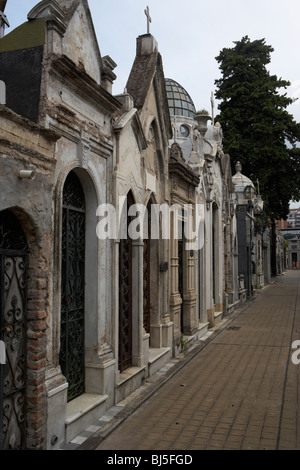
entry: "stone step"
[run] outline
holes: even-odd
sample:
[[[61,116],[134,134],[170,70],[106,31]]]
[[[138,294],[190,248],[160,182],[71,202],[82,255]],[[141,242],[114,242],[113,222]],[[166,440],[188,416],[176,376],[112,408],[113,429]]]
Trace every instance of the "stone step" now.
[[[106,410],[106,401],[108,397],[107,395],[99,395],[85,393],[67,404],[65,427],[66,439],[66,443],[70,442],[75,437],[88,427],[96,422],[98,418],[104,415]]]
[[[236,303],[231,303],[233,304],[229,304],[228,307],[227,311],[227,315],[231,315],[235,310],[236,306],[235,308]]]
[[[115,402],[116,404],[122,401],[135,390],[141,386],[144,382],[145,378],[145,366],[143,367],[130,367],[120,374],[117,383],[115,394]]]
[[[221,312],[217,311],[215,312],[214,313],[215,325],[219,324],[221,322],[223,313],[221,310]]]
[[[209,326],[209,322],[204,322],[206,323],[199,323],[198,330],[198,340],[204,336],[208,332]]]
[[[150,348],[149,351],[149,357],[148,366],[149,376],[151,376],[158,371],[171,359],[172,355],[172,351],[170,347],[167,347],[163,348]]]

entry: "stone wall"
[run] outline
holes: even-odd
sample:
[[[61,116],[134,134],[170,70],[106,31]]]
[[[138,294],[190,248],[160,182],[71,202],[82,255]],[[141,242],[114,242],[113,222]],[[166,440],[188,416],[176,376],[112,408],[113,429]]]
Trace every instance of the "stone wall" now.
[[[55,133],[48,131],[17,115],[1,105],[0,110],[0,126],[1,130],[0,147],[0,164],[1,182],[0,211],[7,209],[11,210],[18,218],[26,236],[29,249],[28,258],[27,315],[27,423],[27,448],[34,449],[41,449],[45,447],[45,432],[47,421],[45,374],[48,362],[48,353],[49,339],[47,335],[51,317],[52,297],[51,284],[52,259],[53,219],[52,192],[55,163],[54,155],[55,143],[58,137]],[[25,180],[20,172],[25,170]]]

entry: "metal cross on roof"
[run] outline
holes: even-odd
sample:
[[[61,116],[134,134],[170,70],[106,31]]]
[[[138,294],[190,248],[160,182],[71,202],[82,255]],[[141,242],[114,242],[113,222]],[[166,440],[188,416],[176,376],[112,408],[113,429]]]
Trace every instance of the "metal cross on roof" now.
[[[1,39],[4,35],[5,30],[5,26],[10,26],[6,16],[4,13],[5,8],[6,6],[7,0],[0,0],[0,37]]]
[[[3,14],[6,6],[7,0],[0,0],[0,10]]]
[[[147,18],[147,34],[150,34],[150,24],[152,21],[151,16],[150,18],[150,13],[148,5],[147,7],[144,12],[145,12],[145,14]]]

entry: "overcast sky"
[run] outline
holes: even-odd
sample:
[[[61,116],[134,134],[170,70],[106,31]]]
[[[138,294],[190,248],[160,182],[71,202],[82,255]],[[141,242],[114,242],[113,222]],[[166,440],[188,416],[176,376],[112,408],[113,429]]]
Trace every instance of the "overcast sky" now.
[[[210,95],[215,89],[214,81],[221,76],[215,58],[224,47],[234,47],[234,41],[238,41],[247,34],[251,41],[264,38],[267,44],[274,48],[269,69],[275,75],[291,82],[291,87],[286,91],[282,88],[281,93],[287,92],[289,97],[300,97],[300,36],[299,32],[300,16],[300,0],[180,0],[89,0],[89,3],[102,56],[109,55],[117,64],[115,71],[118,77],[114,85],[113,94],[123,93],[135,55],[136,47],[136,38],[140,35],[147,33],[147,22],[144,10],[149,5],[151,20],[151,34],[156,38],[163,61],[165,76],[179,82],[190,94],[197,109],[205,108],[210,110]],[[7,0],[6,12],[11,28],[7,29],[7,33],[26,20],[28,11],[38,2],[34,0]],[[300,100],[289,107],[288,111],[300,122]]]
[[[165,77],[177,81],[186,89],[193,99],[196,109],[210,109],[210,93],[215,90],[214,82],[220,75],[218,64],[215,58],[224,47],[234,47],[234,41],[238,41],[247,35],[251,41],[264,38],[267,44],[273,47],[274,51],[271,56],[270,72],[278,77],[291,82],[291,86],[287,90],[281,89],[280,93],[299,99],[287,109],[294,117],[296,121],[300,121],[300,0],[142,0],[88,0],[102,56],[109,55],[117,64],[115,71],[117,77],[113,89],[113,94],[123,93],[134,60],[136,49],[136,38],[140,35],[147,33],[147,21],[144,11],[149,5],[151,19],[150,32],[156,38],[163,61]],[[6,14],[11,26],[7,29],[6,34],[27,20],[27,14],[38,2],[34,0],[7,0]]]

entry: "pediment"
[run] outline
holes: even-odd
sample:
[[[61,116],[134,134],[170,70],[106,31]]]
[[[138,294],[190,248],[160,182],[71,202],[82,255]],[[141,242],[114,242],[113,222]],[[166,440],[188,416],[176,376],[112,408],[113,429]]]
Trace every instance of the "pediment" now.
[[[79,68],[83,68],[85,72],[95,80],[99,84],[101,84],[101,78],[102,62],[99,47],[96,36],[90,11],[86,0],[79,1],[69,0],[63,0],[61,3],[66,13],[65,17],[65,21],[67,24],[67,28],[64,36],[62,53],[70,58]]]
[[[45,0],[40,2],[31,9],[27,16],[28,20],[30,20],[38,18],[51,18],[51,19],[55,17],[60,20],[62,21],[64,17],[65,12],[61,6],[57,1],[53,0]]]
[[[100,85],[102,73],[102,60],[90,10],[88,4],[87,0],[60,0],[59,2],[55,0],[43,0],[34,7],[28,14],[28,19],[31,20],[39,18],[44,18],[49,21],[56,22],[60,27],[60,31],[63,36],[62,47],[62,55],[66,56],[74,62],[77,66],[83,70]]]

